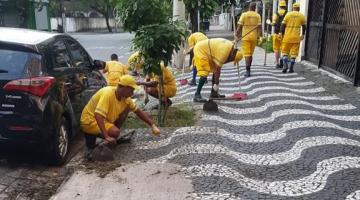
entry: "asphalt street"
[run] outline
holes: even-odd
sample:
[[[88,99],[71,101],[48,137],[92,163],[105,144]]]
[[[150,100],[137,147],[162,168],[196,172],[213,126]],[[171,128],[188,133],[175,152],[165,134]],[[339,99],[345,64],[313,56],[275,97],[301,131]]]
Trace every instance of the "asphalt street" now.
[[[106,61],[110,60],[110,55],[114,53],[118,54],[119,58],[119,61],[125,64],[128,58],[131,54],[131,41],[135,34],[125,33],[116,33],[112,34],[108,33],[103,34],[77,33],[69,34],[79,41],[86,49],[91,56],[95,59]]]

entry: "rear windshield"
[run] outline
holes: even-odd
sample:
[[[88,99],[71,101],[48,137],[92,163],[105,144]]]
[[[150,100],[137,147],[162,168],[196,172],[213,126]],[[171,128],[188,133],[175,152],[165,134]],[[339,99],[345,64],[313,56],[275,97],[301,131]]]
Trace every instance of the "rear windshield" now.
[[[41,56],[37,54],[28,52],[20,51],[5,49],[0,49],[0,73],[18,74],[22,74],[30,76],[36,76],[41,75],[42,71],[41,62]]]

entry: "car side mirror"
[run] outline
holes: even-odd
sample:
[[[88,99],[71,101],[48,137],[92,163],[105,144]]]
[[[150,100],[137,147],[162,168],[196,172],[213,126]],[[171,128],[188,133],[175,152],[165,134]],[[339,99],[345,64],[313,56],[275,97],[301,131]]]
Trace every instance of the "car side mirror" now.
[[[91,65],[91,70],[101,70],[105,68],[106,63],[104,61],[98,60],[94,60],[92,67]]]

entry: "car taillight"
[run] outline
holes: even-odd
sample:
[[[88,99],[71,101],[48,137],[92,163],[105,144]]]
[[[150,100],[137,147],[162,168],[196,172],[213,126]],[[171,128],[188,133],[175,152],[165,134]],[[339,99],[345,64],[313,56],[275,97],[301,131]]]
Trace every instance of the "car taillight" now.
[[[4,86],[3,89],[7,91],[16,91],[27,92],[33,95],[41,97],[44,95],[55,81],[55,77],[32,77],[34,78],[19,79],[11,81]]]

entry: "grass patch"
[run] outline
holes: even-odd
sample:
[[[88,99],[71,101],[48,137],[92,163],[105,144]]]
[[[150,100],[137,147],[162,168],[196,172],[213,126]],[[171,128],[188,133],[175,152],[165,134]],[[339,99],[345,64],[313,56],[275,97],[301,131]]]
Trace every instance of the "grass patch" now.
[[[184,104],[179,104],[171,106],[168,111],[166,117],[165,123],[165,127],[180,127],[193,126],[196,124],[197,118],[196,110],[189,104],[188,104],[182,103]],[[144,122],[137,118],[137,117],[134,113],[130,113],[129,116],[125,122],[123,128],[128,129],[147,128],[146,124]],[[154,110],[147,114],[149,114],[151,118],[154,122],[157,122],[157,110]]]
[[[264,49],[264,51],[265,49],[267,53],[271,53],[274,52],[273,49],[272,41],[271,40],[267,41],[268,40],[265,36],[264,38],[261,38],[261,43],[256,46],[258,46]]]

